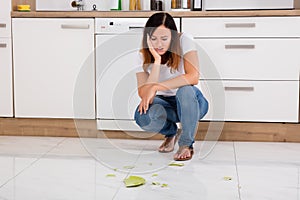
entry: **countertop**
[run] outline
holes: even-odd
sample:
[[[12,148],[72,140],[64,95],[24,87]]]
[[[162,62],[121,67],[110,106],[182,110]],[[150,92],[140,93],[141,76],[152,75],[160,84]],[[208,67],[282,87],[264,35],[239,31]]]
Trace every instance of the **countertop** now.
[[[13,11],[11,13],[11,17],[16,18],[92,18],[97,17],[101,18],[108,17],[147,17],[151,16],[155,12],[151,11],[39,11],[23,12]],[[222,16],[231,17],[238,16],[242,17],[255,16],[300,16],[300,9],[293,10],[256,10],[234,11],[172,11],[168,12],[174,17],[218,17]]]

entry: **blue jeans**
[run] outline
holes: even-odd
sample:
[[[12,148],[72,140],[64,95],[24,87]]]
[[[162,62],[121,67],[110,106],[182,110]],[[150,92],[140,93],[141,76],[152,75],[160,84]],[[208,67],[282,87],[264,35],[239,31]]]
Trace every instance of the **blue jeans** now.
[[[136,122],[143,130],[151,132],[158,132],[162,134],[166,137],[171,137],[175,135],[177,131],[177,127],[176,123],[180,122],[182,126],[182,134],[178,142],[180,146],[187,146],[192,147],[194,141],[194,137],[197,130],[198,121],[204,117],[208,110],[208,102],[197,87],[193,86],[182,86],[177,91],[176,96],[167,97],[159,95],[155,96],[153,103],[149,107],[148,111],[144,114],[140,115],[137,107],[134,118]]]

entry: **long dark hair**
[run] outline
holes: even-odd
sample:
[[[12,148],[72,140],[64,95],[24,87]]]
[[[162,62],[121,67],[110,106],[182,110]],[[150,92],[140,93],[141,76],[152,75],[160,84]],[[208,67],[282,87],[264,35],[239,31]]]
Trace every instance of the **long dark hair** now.
[[[144,62],[144,71],[149,65],[149,64],[154,62],[154,58],[149,50],[147,42],[147,34],[151,37],[154,32],[159,26],[163,25],[167,28],[171,30],[171,43],[169,48],[167,52],[163,55],[162,56],[162,62],[163,64],[167,63],[171,68],[171,70],[178,70],[178,68],[180,61],[180,55],[181,51],[179,39],[179,34],[175,23],[173,18],[170,14],[163,12],[153,14],[146,23],[143,35],[142,46],[141,53],[143,54]]]

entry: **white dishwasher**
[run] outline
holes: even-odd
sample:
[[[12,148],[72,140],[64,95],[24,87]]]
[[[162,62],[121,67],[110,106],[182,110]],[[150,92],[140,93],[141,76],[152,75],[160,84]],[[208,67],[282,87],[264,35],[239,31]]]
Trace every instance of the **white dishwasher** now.
[[[142,131],[136,124],[134,120],[134,112],[140,100],[137,93],[136,75],[135,74],[137,66],[135,65],[138,52],[141,47],[143,28],[148,18],[96,18],[95,23],[95,34],[96,44],[95,48],[96,56],[96,93],[97,129],[102,130]],[[180,30],[180,19],[176,18],[175,20],[178,30]]]

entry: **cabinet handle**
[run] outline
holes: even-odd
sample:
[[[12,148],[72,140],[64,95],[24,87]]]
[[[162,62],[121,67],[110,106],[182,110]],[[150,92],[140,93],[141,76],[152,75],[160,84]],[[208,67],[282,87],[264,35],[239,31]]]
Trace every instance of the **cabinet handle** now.
[[[89,29],[90,27],[90,25],[86,24],[87,25],[83,24],[81,25],[71,24],[73,25],[69,24],[62,24],[61,27],[63,29]]]
[[[234,86],[230,87],[232,86],[226,86],[224,87],[225,91],[254,91],[254,87],[253,86],[251,87]]]
[[[0,48],[6,48],[7,46],[8,45],[4,43],[0,43]]]
[[[254,28],[256,27],[256,23],[226,23],[225,26],[225,28]]]
[[[137,30],[141,29],[142,31],[144,28],[145,27],[137,26],[129,26],[129,30],[137,29]]]
[[[0,28],[6,28],[6,24],[4,23],[0,23]]]
[[[255,45],[225,45],[225,49],[255,49]]]

